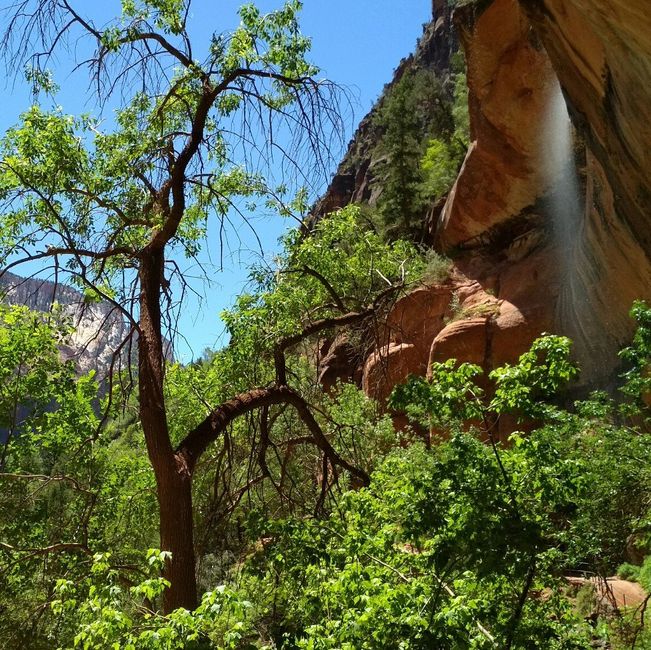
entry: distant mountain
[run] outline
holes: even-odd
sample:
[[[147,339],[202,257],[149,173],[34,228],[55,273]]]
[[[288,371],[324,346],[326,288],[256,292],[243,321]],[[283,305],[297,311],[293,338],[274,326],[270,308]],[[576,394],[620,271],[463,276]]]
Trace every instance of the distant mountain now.
[[[109,302],[89,303],[81,292],[69,286],[37,278],[26,278],[7,272],[0,279],[0,298],[4,303],[28,306],[32,310],[44,312],[49,310],[54,300],[62,306],[64,314],[70,318],[75,330],[68,344],[60,347],[64,358],[74,360],[81,375],[95,369],[99,381],[104,379],[109,371],[114,354],[129,333],[129,328],[123,316]]]

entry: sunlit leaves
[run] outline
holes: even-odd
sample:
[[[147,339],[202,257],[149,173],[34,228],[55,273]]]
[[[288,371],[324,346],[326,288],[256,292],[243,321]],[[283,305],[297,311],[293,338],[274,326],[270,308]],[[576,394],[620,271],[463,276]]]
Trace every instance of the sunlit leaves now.
[[[193,612],[180,608],[163,617],[158,607],[162,592],[170,584],[157,574],[165,555],[155,550],[149,550],[147,554],[147,561],[142,563],[146,577],[128,589],[120,582],[118,573],[111,567],[111,554],[99,554],[94,557],[89,577],[77,584],[67,580],[59,580],[51,607],[58,618],[59,634],[64,640],[64,647],[91,650],[102,648],[133,650],[181,650],[212,642],[209,646],[232,650],[243,647],[242,642],[251,637],[252,627],[250,616],[251,603],[232,590],[222,585],[203,595],[200,604]]]
[[[25,307],[8,307],[0,304],[0,426],[14,431],[19,425],[16,419],[18,411],[27,405],[24,401],[29,400],[34,411],[42,414],[52,399],[54,393],[69,390],[72,386],[72,364],[62,364],[56,344],[65,342],[71,333],[70,325],[53,313],[49,318],[31,312]]]
[[[422,185],[421,189],[430,198],[443,196],[448,192],[457,176],[458,161],[453,158],[453,153],[449,144],[442,140],[438,139],[432,139],[429,143],[420,164],[423,175]]]
[[[531,552],[539,554],[540,569],[534,589],[556,589],[556,580],[547,560],[555,512],[574,496],[572,465],[550,452],[552,441],[536,440],[536,445],[520,446],[503,454],[527,504],[527,520],[517,521],[509,505],[510,497],[499,467],[489,447],[465,434],[460,434],[430,452],[418,445],[391,453],[374,473],[370,488],[345,495],[330,518],[316,521],[293,519],[265,524],[257,533],[269,540],[249,569],[254,581],[248,588],[273,600],[274,611],[281,612],[285,642],[306,649],[338,648],[367,649],[398,647],[407,649],[500,647],[504,642],[516,601],[514,587],[523,579]],[[548,648],[589,648],[589,628],[583,627],[563,598],[528,598],[515,648],[538,641]],[[542,542],[542,530],[551,535],[549,540]],[[264,589],[273,578],[274,590]]]
[[[538,417],[549,411],[547,402],[557,394],[565,386],[578,375],[578,369],[570,357],[571,341],[565,337],[547,335],[535,340],[529,351],[520,356],[518,363],[512,366],[507,364],[491,372],[489,376],[495,383],[495,394],[490,406],[492,410],[499,412],[513,412],[527,415],[531,417]]]
[[[484,373],[480,367],[467,363],[457,364],[455,359],[433,364],[430,379],[413,376],[394,389],[390,402],[392,407],[406,412],[413,420],[431,428],[451,425],[479,419],[491,420],[495,415],[511,413],[521,417],[553,417],[555,412],[550,402],[579,372],[570,357],[570,340],[565,337],[546,335],[534,341],[529,351],[521,355],[517,363],[513,365],[507,364],[492,371],[488,378],[493,382],[492,399],[484,400],[484,391],[477,380]]]
[[[248,169],[253,128],[251,115],[271,130],[275,112],[310,129],[309,121],[285,112],[302,94],[315,95],[317,86],[308,78],[318,71],[306,61],[310,43],[297,26],[300,3],[292,0],[276,11],[264,14],[249,4],[240,10],[241,24],[230,34],[214,35],[209,56],[204,62],[191,60],[185,22],[189,6],[184,0],[123,0],[121,17],[107,23],[100,34],[102,65],[141,54],[144,66],[156,67],[169,55],[173,64],[154,90],[144,82],[136,90],[124,87],[123,103],[114,111],[114,120],[100,120],[90,116],[68,117],[60,107],[35,106],[24,113],[19,124],[8,132],[2,144],[3,163],[0,175],[0,194],[5,208],[0,237],[0,258],[6,259],[21,242],[23,254],[48,254],[37,245],[46,239],[60,263],[83,283],[118,284],[138,265],[137,255],[160,230],[176,208],[169,248],[191,257],[198,255],[206,238],[208,219],[216,215],[221,220],[243,213],[242,199],[271,195],[257,169]],[[30,69],[27,76],[35,85],[51,94],[57,90],[47,70]],[[168,183],[180,156],[183,160],[182,189],[177,188],[171,197]],[[157,70],[148,79],[158,78]]]
[[[165,33],[177,35],[182,32],[184,24],[184,16],[187,4],[187,0],[122,0],[122,13],[125,18],[135,22],[150,20],[160,29]]]
[[[649,371],[651,367],[651,309],[645,301],[636,301],[631,310],[630,315],[636,322],[637,328],[631,345],[623,349],[620,353],[620,357],[624,360],[628,367],[622,377],[624,384],[622,388],[623,393],[633,403],[628,405],[628,410],[647,412],[646,408],[648,404],[648,396],[651,389],[651,375]]]
[[[297,16],[303,4],[297,0],[291,0],[278,10],[263,15],[254,4],[247,4],[241,7],[239,11],[242,23],[241,27],[233,34],[226,57],[226,68],[232,68],[241,63],[249,65],[261,62],[275,67],[280,74],[296,78],[314,76],[319,70],[305,61],[305,57],[311,45],[310,39],[300,33]],[[267,43],[266,49],[260,49],[259,44]]]
[[[350,312],[365,310],[380,292],[391,287],[405,287],[419,278],[423,265],[421,257],[413,246],[401,240],[386,244],[378,234],[360,227],[360,209],[352,206],[332,214],[319,222],[310,236],[306,237],[298,230],[290,231],[283,239],[284,251],[273,266],[255,268],[252,274],[255,291],[240,296],[234,309],[224,313],[223,317],[236,345],[235,350],[241,350],[244,360],[259,351],[271,348],[280,338],[301,332],[309,322],[342,314],[341,307]],[[342,304],[336,304],[333,292]]]
[[[438,426],[448,427],[457,423],[481,417],[483,410],[482,404],[483,390],[477,385],[476,380],[482,373],[481,368],[473,364],[465,363],[457,365],[455,358],[445,362],[432,364],[431,379],[411,376],[406,383],[397,385],[391,396],[390,403],[391,408],[405,411],[413,420],[424,424],[429,427]]]

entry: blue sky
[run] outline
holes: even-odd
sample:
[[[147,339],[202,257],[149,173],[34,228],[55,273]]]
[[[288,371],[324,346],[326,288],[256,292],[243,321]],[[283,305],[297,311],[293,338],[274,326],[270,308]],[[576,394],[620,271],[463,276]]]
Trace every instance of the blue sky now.
[[[343,142],[348,142],[356,125],[373,104],[401,58],[410,53],[422,31],[422,25],[430,19],[431,0],[338,0],[305,0],[301,23],[303,32],[312,38],[313,44],[311,58],[329,79],[347,87],[353,94],[355,115],[348,117]],[[246,263],[260,256],[260,249],[252,236],[243,229],[240,238],[235,237],[223,258],[223,270],[218,270],[218,255],[206,255],[201,258],[209,270],[210,283],[196,281],[193,285],[203,299],[189,296],[180,315],[179,329],[186,338],[175,341],[176,356],[184,362],[198,356],[207,347],[216,347],[226,342],[218,313],[231,304],[246,282]],[[194,0],[190,27],[195,42],[207,42],[212,31],[224,32],[237,24],[236,11],[242,0]],[[87,111],[89,107],[85,99],[86,79],[82,76],[68,76],[63,61],[60,70],[55,68],[56,80],[62,88],[57,100],[67,113]],[[0,116],[0,128],[4,130],[15,122],[21,111],[30,104],[28,86],[7,79]],[[259,217],[255,222],[265,258],[269,258],[277,247],[277,239],[290,224],[280,218]],[[107,17],[119,3],[78,0],[74,5],[81,11],[96,16],[98,6]],[[282,0],[259,0],[256,4],[265,12],[280,6]],[[189,273],[199,272],[196,267],[188,266]]]

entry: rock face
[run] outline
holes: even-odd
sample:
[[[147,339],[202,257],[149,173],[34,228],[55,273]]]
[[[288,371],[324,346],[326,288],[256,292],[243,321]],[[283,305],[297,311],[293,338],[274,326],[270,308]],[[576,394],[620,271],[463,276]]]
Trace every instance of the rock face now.
[[[546,263],[559,265],[559,283],[549,287],[545,302],[547,324],[574,339],[585,383],[605,384],[616,368],[616,350],[629,339],[632,326],[627,314],[634,299],[649,297],[651,285],[651,237],[649,233],[651,185],[651,123],[648,118],[651,81],[651,19],[643,1],[591,0],[493,0],[482,10],[466,7],[455,16],[467,54],[473,144],[436,228],[442,247],[459,246],[477,248],[512,230],[528,211],[538,208],[543,217],[543,229],[557,231],[548,241]],[[569,199],[559,190],[569,169],[552,149],[559,125],[550,121],[560,84],[580,142],[584,144],[577,173],[578,208],[576,218],[564,228],[558,223],[559,203]]]
[[[616,212],[631,231],[646,254],[651,253],[651,233],[649,229],[649,200],[651,196],[651,122],[649,118],[649,98],[651,94],[651,14],[647,0],[521,0],[532,25],[543,42],[566,95],[575,121],[586,137],[590,149],[603,168],[613,193],[617,198]]]
[[[455,10],[454,21],[467,57],[472,142],[461,171],[433,230],[439,249],[455,251],[454,272],[448,286],[420,289],[397,305],[389,318],[411,324],[426,316],[427,327],[407,326],[408,337],[393,332],[366,362],[363,384],[367,392],[381,398],[409,372],[425,374],[428,363],[452,357],[481,364],[487,370],[515,359],[542,332],[558,332],[573,338],[584,385],[606,387],[617,373],[617,349],[629,340],[633,326],[627,314],[634,299],[651,297],[651,14],[646,0],[494,0],[467,4]],[[557,117],[559,105],[564,114],[567,106],[574,127],[560,151],[557,145],[565,126]]]
[[[455,11],[455,20],[466,55],[468,84],[470,88],[469,109],[472,143],[458,178],[436,226],[436,230],[441,247],[445,249],[469,243],[495,226],[519,214],[542,196],[552,181],[541,162],[545,145],[544,115],[558,88],[558,83],[550,62],[516,0],[496,0],[479,15],[472,4]]]
[[[425,376],[432,363],[454,358],[460,361],[478,364],[488,371],[502,364],[515,362],[541,332],[554,330],[553,313],[549,307],[548,296],[558,291],[558,265],[549,264],[549,247],[540,246],[534,231],[528,242],[521,242],[497,256],[470,255],[464,260],[457,261],[452,277],[445,284],[421,287],[398,301],[388,316],[383,342],[366,361],[362,384],[367,393],[380,400],[386,398],[394,385],[411,374]]]
[[[577,590],[587,585],[593,590],[594,600],[594,613],[600,615],[611,615],[616,611],[627,608],[633,609],[642,605],[647,597],[646,591],[637,583],[624,580],[614,576],[605,579],[595,578],[566,577],[567,583]]]
[[[85,303],[83,294],[71,287],[44,280],[33,278],[24,278],[7,272],[0,279],[0,292],[4,301],[10,304],[25,305],[34,311],[47,312],[54,300],[61,305],[64,315],[70,319],[75,330],[68,344],[62,347],[62,353],[65,359],[73,359],[77,365],[80,375],[94,369],[100,382],[107,376],[115,353],[129,334],[129,329],[123,318],[108,302]]]
[[[581,305],[577,317],[568,321],[561,312],[561,326],[582,343],[582,347],[590,352],[583,355],[584,367],[589,374],[598,376],[597,357],[612,364],[615,349],[630,336],[631,326],[627,313],[634,298],[648,298],[651,292],[651,122],[651,14],[647,0],[520,0],[533,28],[544,45],[562,87],[574,124],[586,142],[585,211],[576,237],[573,272],[565,292],[565,304]]]

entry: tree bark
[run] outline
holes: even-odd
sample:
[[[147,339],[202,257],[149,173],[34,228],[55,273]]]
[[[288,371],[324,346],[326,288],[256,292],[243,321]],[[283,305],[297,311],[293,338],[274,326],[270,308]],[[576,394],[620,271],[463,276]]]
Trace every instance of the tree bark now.
[[[163,575],[171,584],[164,592],[163,603],[165,613],[181,606],[192,611],[197,604],[192,515],[192,472],[184,456],[175,454],[170,441],[164,394],[164,358],[160,303],[164,258],[164,249],[150,248],[143,251],[139,275],[141,289],[139,298],[140,314],[140,327],[138,343],[138,355],[140,417],[149,457],[155,475],[160,517],[160,549],[171,553],[171,559],[166,562]]]
[[[160,549],[171,553],[171,558],[166,563],[163,574],[171,585],[164,591],[163,602],[165,614],[180,607],[192,610],[197,606],[197,597],[193,532],[192,477],[197,462],[207,447],[217,439],[233,420],[256,409],[276,404],[291,404],[310,432],[312,441],[323,453],[328,462],[349,472],[360,485],[369,485],[369,477],[365,472],[349,463],[334,450],[303,397],[286,385],[285,350],[311,334],[328,328],[360,321],[372,314],[376,304],[358,312],[347,313],[309,325],[300,335],[283,339],[276,347],[274,354],[277,378],[274,386],[249,390],[223,403],[215,409],[173,449],[170,439],[164,395],[164,354],[161,321],[161,292],[164,264],[165,238],[160,243],[156,237],[140,254],[140,314],[138,352],[140,417],[150,461],[155,475],[160,516]]]
[[[160,539],[161,549],[172,553],[172,559],[165,564],[164,576],[170,583],[170,587],[164,591],[163,608],[166,614],[180,607],[191,610],[198,606],[193,532],[192,476],[182,458],[174,457],[176,467],[160,476],[158,483],[158,498],[160,510]]]

